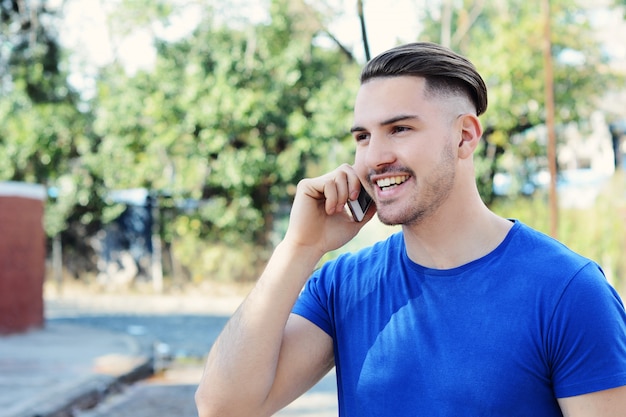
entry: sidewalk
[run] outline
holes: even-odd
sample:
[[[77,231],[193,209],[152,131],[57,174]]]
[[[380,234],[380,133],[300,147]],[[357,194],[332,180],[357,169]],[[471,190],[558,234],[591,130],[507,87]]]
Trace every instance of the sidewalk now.
[[[217,333],[223,324],[223,316],[229,316],[241,301],[242,296],[229,292],[217,295],[166,296],[93,294],[70,289],[60,296],[51,291],[47,291],[45,315],[48,319],[44,328],[17,335],[0,335],[0,417],[137,417],[160,416],[197,417],[193,396],[203,370],[204,363],[175,362],[154,375],[154,342],[168,342],[151,326],[146,334],[137,334],[80,323],[69,323],[62,318],[99,316],[136,315],[129,323],[130,328],[138,316],[170,317],[177,314],[204,315],[213,318],[202,321],[192,320],[188,322],[190,332],[197,332],[198,324],[205,333],[201,343],[207,343],[206,338]],[[306,394],[276,415],[287,417],[337,417],[337,404],[334,374],[332,372]],[[171,320],[165,328],[170,336],[172,323],[178,326],[178,321]]]
[[[90,408],[111,392],[115,392],[120,386],[149,376],[152,372],[151,352],[144,348],[131,336],[87,327],[47,322],[44,328],[17,335],[0,336],[0,417],[69,417],[73,415],[72,410]]]

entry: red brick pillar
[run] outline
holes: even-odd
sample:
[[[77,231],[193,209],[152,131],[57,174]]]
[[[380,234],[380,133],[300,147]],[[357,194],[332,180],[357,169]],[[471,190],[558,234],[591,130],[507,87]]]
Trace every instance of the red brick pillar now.
[[[11,182],[0,182],[0,334],[22,332],[35,327],[42,327],[44,322],[43,305],[43,284],[45,272],[45,235],[43,224],[44,201],[46,195],[45,188],[39,185]]]

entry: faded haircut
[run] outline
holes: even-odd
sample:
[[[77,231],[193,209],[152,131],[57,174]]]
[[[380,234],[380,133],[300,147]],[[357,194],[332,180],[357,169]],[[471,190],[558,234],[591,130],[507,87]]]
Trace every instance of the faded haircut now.
[[[487,89],[483,79],[469,60],[447,48],[437,44],[426,42],[417,42],[399,46],[382,53],[368,62],[362,70],[360,80],[362,84],[374,78],[404,76],[414,76],[423,77],[426,81],[426,90],[431,93],[436,93],[444,95],[457,94],[463,94],[473,103],[477,115],[484,113],[487,107]]]

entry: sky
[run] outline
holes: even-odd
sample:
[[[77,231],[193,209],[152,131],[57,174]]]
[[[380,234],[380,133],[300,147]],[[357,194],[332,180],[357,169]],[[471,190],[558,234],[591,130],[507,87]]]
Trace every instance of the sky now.
[[[363,0],[368,39],[372,57],[402,42],[415,41],[420,31],[418,8],[416,0]],[[337,21],[332,27],[337,31],[339,38],[349,44],[359,46],[354,51],[360,53],[360,45],[362,42],[358,17],[356,7],[357,0],[340,0],[338,2],[345,15],[344,19]]]
[[[112,62],[115,57],[121,61],[130,75],[140,69],[151,69],[156,59],[156,53],[152,45],[152,34],[140,28],[121,39],[118,33],[111,35],[106,22],[107,8],[112,9],[120,0],[65,0],[65,16],[60,33],[61,42],[73,51],[71,66],[74,70],[69,81],[83,92],[93,88],[93,76],[98,68]],[[420,30],[420,19],[419,10],[429,6],[435,8],[439,2],[432,0],[363,0],[370,49],[372,57],[399,43],[417,40]],[[222,8],[220,12],[227,19],[243,19],[260,22],[267,18],[265,4],[270,0],[232,0],[228,1],[190,0],[170,0],[187,5],[176,10],[180,13],[167,28],[155,26],[151,29],[161,38],[172,40],[180,39],[196,27],[202,16],[202,4],[212,3]],[[329,29],[341,42],[351,50],[361,63],[365,61],[359,22],[356,9],[358,0],[304,0],[319,10],[326,4],[339,13],[337,19],[331,23]],[[626,31],[622,16],[601,5],[606,0],[601,0],[592,10],[592,22],[598,29],[597,34],[608,54],[617,61],[617,65],[626,70],[626,45],[623,41]],[[64,0],[47,0],[49,5],[59,7]],[[616,36],[616,30],[619,26],[623,32]]]
[[[128,72],[132,73],[139,69],[147,69],[152,66],[156,58],[150,34],[146,31],[138,30],[124,38],[118,45],[113,46],[105,18],[105,7],[110,7],[114,2],[110,0],[70,0],[66,2],[64,23],[60,34],[62,43],[76,52],[74,65],[86,62],[95,66],[103,66],[112,61],[115,56],[124,64]],[[419,32],[418,17],[416,10],[416,0],[397,0],[392,3],[387,0],[363,0],[371,54],[375,55],[395,45],[400,41],[414,40]],[[330,0],[326,2],[342,12],[342,17],[333,22],[330,27],[334,35],[347,46],[352,48],[356,56],[363,59],[360,29],[356,9],[357,0]],[[153,28],[160,37],[175,40],[189,33],[198,23],[202,13],[192,5],[181,9],[181,14],[169,28]],[[232,13],[244,10],[247,18],[262,20],[265,16],[261,0],[240,0],[220,3]],[[62,0],[48,0],[51,5],[60,4]],[[314,5],[316,0],[309,0]]]

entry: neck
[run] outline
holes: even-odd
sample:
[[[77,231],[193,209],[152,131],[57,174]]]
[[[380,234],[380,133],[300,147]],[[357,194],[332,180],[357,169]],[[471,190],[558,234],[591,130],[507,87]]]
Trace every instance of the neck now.
[[[429,218],[416,225],[403,225],[404,238],[409,258],[414,262],[423,266],[438,269],[449,269],[463,265],[486,255],[495,249],[504,239],[512,226],[511,222],[491,212],[478,197],[473,204],[468,204],[466,199],[464,205],[448,204]]]

